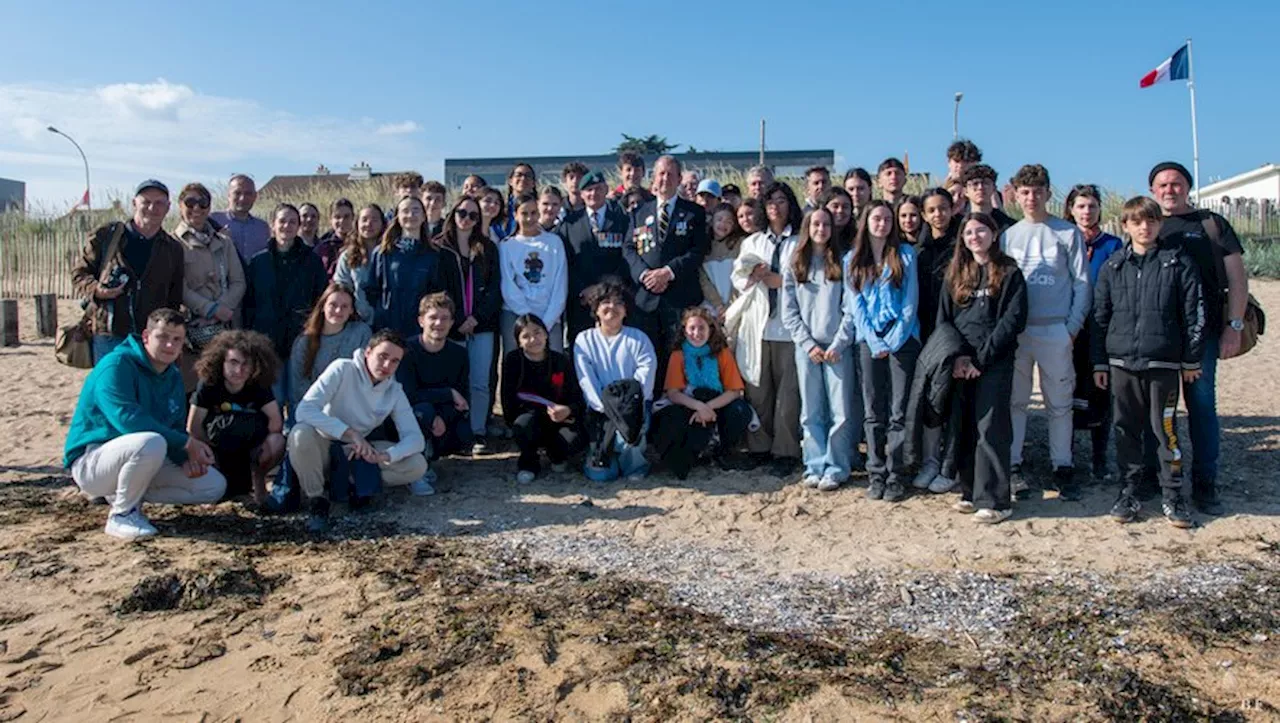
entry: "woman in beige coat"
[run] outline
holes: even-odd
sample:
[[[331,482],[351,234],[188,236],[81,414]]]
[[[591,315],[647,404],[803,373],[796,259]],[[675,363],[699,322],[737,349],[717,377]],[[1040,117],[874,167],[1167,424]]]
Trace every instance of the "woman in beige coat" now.
[[[173,233],[184,248],[184,282],[183,303],[193,319],[188,326],[188,339],[197,351],[219,330],[239,325],[240,307],[246,288],[245,276],[240,258],[230,237],[224,230],[215,227],[209,220],[211,194],[202,184],[192,183],[183,188],[179,197],[179,211],[182,219]]]

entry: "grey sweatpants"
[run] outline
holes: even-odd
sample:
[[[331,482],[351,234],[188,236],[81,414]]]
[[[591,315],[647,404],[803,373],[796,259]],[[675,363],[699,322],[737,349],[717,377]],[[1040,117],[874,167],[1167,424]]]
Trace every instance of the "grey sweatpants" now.
[[[304,495],[307,499],[325,496],[330,469],[329,461],[332,440],[322,435],[314,427],[298,422],[289,433],[287,446],[289,459]],[[383,485],[388,487],[406,485],[419,479],[426,473],[429,466],[423,453],[416,453],[396,462],[379,466]],[[385,451],[392,446],[392,442],[378,441],[371,444],[379,451]]]
[[[1032,374],[1034,366],[1039,368],[1039,381],[1048,420],[1049,451],[1052,464],[1056,468],[1072,466],[1073,404],[1075,373],[1073,362],[1073,343],[1063,323],[1049,326],[1030,326],[1018,337],[1011,403],[1012,434],[1011,463],[1016,466],[1022,464],[1027,421],[1027,410],[1032,392]]]
[[[799,380],[795,357],[795,346],[792,342],[762,341],[760,382],[758,386],[746,384],[746,398],[760,419],[760,428],[748,434],[748,450],[753,453],[770,453],[776,457],[800,458],[802,454],[800,428],[801,401]]]
[[[189,478],[183,469],[167,458],[167,443],[159,433],[141,432],[123,435],[104,444],[92,446],[71,465],[72,478],[84,493],[93,497],[105,497],[111,505],[111,514],[125,514],[147,502],[162,504],[208,504],[217,502],[225,493],[226,481],[222,473],[210,467],[204,476]]]

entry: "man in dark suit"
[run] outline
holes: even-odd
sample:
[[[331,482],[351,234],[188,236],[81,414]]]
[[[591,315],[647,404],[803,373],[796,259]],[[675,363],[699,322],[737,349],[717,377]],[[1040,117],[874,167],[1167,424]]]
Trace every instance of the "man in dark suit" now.
[[[659,359],[657,380],[661,383],[665,376],[666,362],[671,351],[673,330],[685,308],[700,304],[703,300],[699,279],[699,270],[710,245],[704,210],[695,203],[678,197],[677,192],[682,173],[681,163],[674,156],[664,155],[655,162],[652,190],[656,198],[637,207],[631,215],[631,239],[624,245],[623,254],[630,269],[630,277],[637,286],[635,324],[650,337]]]
[[[630,218],[618,205],[608,202],[608,183],[603,173],[597,171],[583,175],[577,186],[584,205],[567,213],[557,230],[565,245],[568,261],[568,279],[566,313],[566,349],[572,349],[572,343],[578,333],[593,326],[594,320],[589,311],[581,302],[581,292],[609,275],[624,279],[630,278],[629,267],[623,257],[622,248],[629,239]]]

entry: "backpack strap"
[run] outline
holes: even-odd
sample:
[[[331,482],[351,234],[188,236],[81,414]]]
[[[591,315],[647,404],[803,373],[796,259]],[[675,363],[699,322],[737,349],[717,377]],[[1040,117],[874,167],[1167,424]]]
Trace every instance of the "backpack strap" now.
[[[99,269],[98,280],[99,284],[105,283],[109,277],[113,261],[119,254],[121,243],[125,229],[125,224],[122,222],[115,222],[111,237],[101,258]]]

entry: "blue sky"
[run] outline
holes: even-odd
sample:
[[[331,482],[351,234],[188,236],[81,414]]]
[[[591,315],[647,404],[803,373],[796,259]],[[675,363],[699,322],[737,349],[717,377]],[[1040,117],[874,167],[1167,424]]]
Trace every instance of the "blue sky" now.
[[[68,142],[42,130],[54,123],[81,141],[93,167],[95,205],[149,175],[178,185],[189,180],[218,181],[239,170],[264,180],[276,173],[310,173],[320,162],[337,172],[362,159],[379,169],[415,168],[439,176],[444,157],[606,153],[622,134],[662,134],[675,142],[724,151],[756,148],[759,118],[768,118],[768,145],[776,149],[835,148],[838,167],[867,166],[908,151],[913,170],[944,171],[955,91],[963,91],[960,133],[975,140],[1004,179],[1026,161],[1046,164],[1057,187],[1087,180],[1125,191],[1141,189],[1150,165],[1170,157],[1191,164],[1190,102],[1183,82],[1139,90],[1138,80],[1192,36],[1199,111],[1202,179],[1231,175],[1280,159],[1280,69],[1274,55],[1280,3],[1262,2],[978,3],[902,2],[779,3],[744,0],[730,4],[570,2],[558,3],[337,2],[279,3],[29,2],[5,2],[6,41],[0,45],[0,176],[26,180],[31,201],[52,208],[69,205],[84,190],[79,158]]]

